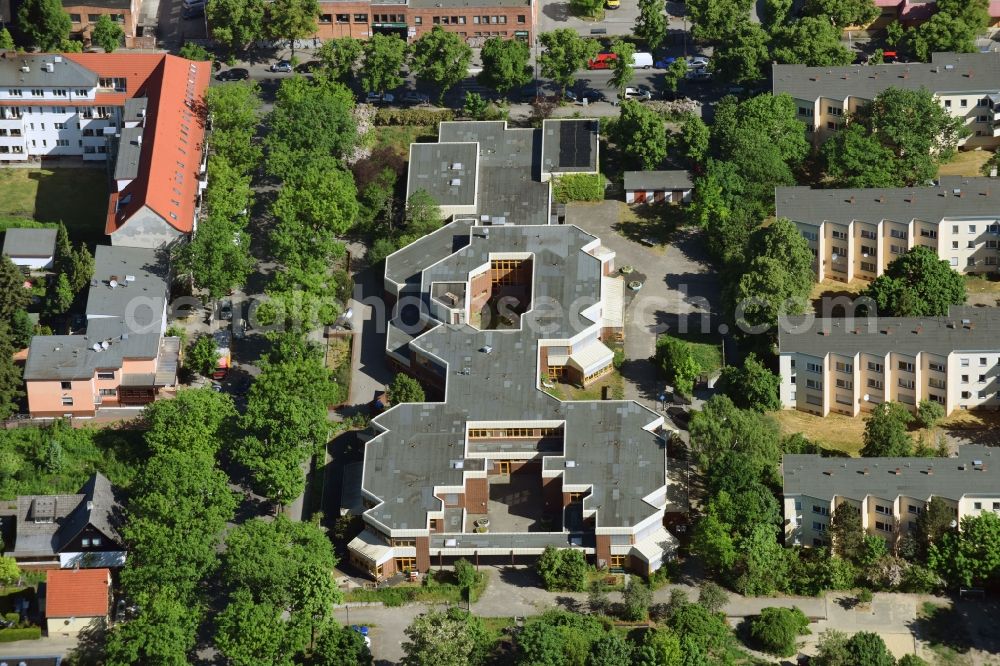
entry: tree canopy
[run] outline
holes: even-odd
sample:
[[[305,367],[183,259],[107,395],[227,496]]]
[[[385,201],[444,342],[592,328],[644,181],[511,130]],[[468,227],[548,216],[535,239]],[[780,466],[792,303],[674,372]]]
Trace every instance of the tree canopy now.
[[[975,515],[969,515],[962,518],[959,531],[949,529],[943,533],[938,540],[930,544],[928,551],[928,565],[954,587],[981,587],[995,585],[1000,579],[1000,517],[990,511],[983,511]]]
[[[883,274],[877,277],[862,294],[875,302],[878,316],[902,317],[947,316],[950,305],[960,305],[966,301],[965,283],[962,276],[950,266],[948,261],[940,259],[936,251],[918,244],[890,263]]]
[[[776,410],[781,407],[779,396],[780,378],[764,366],[752,352],[746,359],[743,366],[727,366],[722,371],[717,387],[740,408],[763,412]]]
[[[720,42],[713,56],[711,67],[718,76],[733,83],[744,83],[758,80],[764,76],[766,67],[772,62],[769,50],[769,37],[760,24],[753,22],[747,17],[741,17],[731,31]],[[695,28],[696,34],[698,27],[696,23]],[[759,97],[771,97],[765,95]]]
[[[466,611],[453,607],[444,611],[432,610],[417,616],[405,631],[407,641],[403,643],[404,657],[402,663],[406,666],[477,666],[485,661],[486,651],[492,647],[482,620]]]
[[[576,73],[583,68],[589,60],[596,56],[600,48],[599,43],[594,40],[584,39],[574,29],[563,28],[541,34],[539,38],[544,50],[538,57],[541,75],[552,80],[564,90],[571,85],[576,81]]]
[[[480,54],[482,65],[482,71],[478,76],[479,83],[502,93],[506,93],[512,89],[525,85],[532,80],[533,72],[529,63],[530,51],[528,44],[521,40],[490,37],[483,44]]]
[[[419,80],[432,84],[439,90],[438,101],[442,102],[446,92],[468,75],[468,69],[472,59],[472,50],[457,33],[444,30],[441,26],[434,26],[432,30],[424,34],[413,43],[411,48],[410,67]]]
[[[805,13],[815,17],[827,17],[827,21],[839,28],[847,26],[864,26],[879,16],[879,10],[873,0],[808,0],[804,9]]]
[[[420,383],[415,379],[403,373],[398,373],[394,378],[392,383],[388,390],[389,396],[393,403],[418,402],[422,402],[426,401],[425,393]]]
[[[693,25],[692,32],[695,38],[712,41],[720,41],[726,39],[734,33],[740,23],[749,18],[753,0],[689,0],[686,4],[687,13]]]
[[[376,33],[363,43],[363,55],[361,71],[361,81],[365,90],[380,93],[399,86],[404,82],[401,71],[406,61],[408,46],[406,41],[394,35]]]
[[[265,31],[265,18],[267,4],[265,0],[213,0],[206,4],[205,11],[208,24],[211,28],[212,38],[232,52],[240,52],[248,48],[250,44],[264,37]]]
[[[60,0],[24,0],[18,9],[17,24],[28,42],[43,52],[54,52],[61,51],[68,40],[72,25],[69,14],[65,12]]]
[[[866,422],[863,437],[864,446],[861,451],[861,455],[865,457],[903,457],[912,455],[913,441],[907,431],[908,424],[912,421],[913,417],[905,406],[899,403],[887,402],[875,406]]]
[[[622,101],[620,116],[614,127],[615,140],[623,154],[638,163],[643,170],[656,169],[666,158],[668,145],[667,134],[662,116],[651,108],[631,99]]]
[[[636,36],[645,41],[650,52],[656,51],[664,42],[668,36],[669,28],[664,4],[658,0],[638,0],[638,13],[633,31]]]
[[[559,549],[547,546],[539,558],[537,565],[537,570],[542,580],[544,587],[548,590],[583,591],[585,587],[587,564],[582,552],[578,549],[568,548]]]
[[[110,15],[106,14],[101,14],[97,22],[94,26],[91,37],[92,42],[103,49],[107,53],[112,53],[124,43],[125,33],[120,24],[112,20]]]
[[[617,89],[619,93],[624,93],[625,89],[631,81],[634,76],[633,59],[636,49],[632,43],[621,39],[616,39],[611,46],[611,53],[616,56],[612,64],[612,75],[609,83],[613,88]]]
[[[760,614],[752,619],[750,625],[750,632],[752,637],[766,652],[781,657],[788,657],[794,655],[796,651],[798,636],[810,633],[808,629],[809,620],[799,608],[766,607],[761,610]]]
[[[809,66],[840,66],[852,64],[855,55],[841,43],[841,28],[833,24],[827,15],[803,17],[787,25],[780,27],[774,32],[773,57],[779,63],[802,64]]]
[[[363,44],[360,40],[350,37],[343,37],[325,41],[315,53],[316,58],[322,63],[326,73],[335,80],[342,81],[346,80],[352,73],[363,53]]]

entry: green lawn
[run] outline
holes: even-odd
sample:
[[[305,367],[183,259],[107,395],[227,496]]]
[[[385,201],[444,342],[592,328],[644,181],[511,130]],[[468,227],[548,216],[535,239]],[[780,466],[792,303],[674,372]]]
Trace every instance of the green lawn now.
[[[94,244],[107,241],[104,231],[107,207],[108,187],[106,170],[101,168],[25,169],[0,169],[0,217],[20,217],[33,219],[42,222],[62,222],[66,225],[71,241]]]
[[[436,139],[437,133],[436,127],[429,125],[412,125],[408,126],[382,126],[374,127],[371,131],[375,138],[373,148],[388,147],[398,154],[408,158],[410,144],[416,142],[432,141]]]

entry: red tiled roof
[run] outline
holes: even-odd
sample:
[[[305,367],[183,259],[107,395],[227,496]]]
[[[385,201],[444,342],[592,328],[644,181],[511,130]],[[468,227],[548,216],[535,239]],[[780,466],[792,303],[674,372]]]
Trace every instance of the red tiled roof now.
[[[137,177],[119,193],[119,201],[129,201],[107,220],[106,233],[113,233],[145,205],[181,233],[190,233],[193,229],[205,130],[198,108],[202,105],[210,76],[210,63],[191,61],[167,54],[89,54],[67,54],[67,57],[105,77],[122,77],[127,79],[126,92],[128,97],[146,96],[148,100],[144,133],[144,143]]]
[[[109,614],[109,603],[110,571],[104,567],[99,569],[56,569],[47,571],[46,592],[46,618],[87,617],[103,617]]]

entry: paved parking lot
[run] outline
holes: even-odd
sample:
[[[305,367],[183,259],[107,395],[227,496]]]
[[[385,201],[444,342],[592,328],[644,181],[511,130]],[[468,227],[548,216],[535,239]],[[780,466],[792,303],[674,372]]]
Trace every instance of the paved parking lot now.
[[[157,46],[164,48],[177,48],[187,41],[206,39],[207,30],[204,16],[186,20],[182,18],[182,0],[142,0],[140,24],[147,26],[156,26]]]

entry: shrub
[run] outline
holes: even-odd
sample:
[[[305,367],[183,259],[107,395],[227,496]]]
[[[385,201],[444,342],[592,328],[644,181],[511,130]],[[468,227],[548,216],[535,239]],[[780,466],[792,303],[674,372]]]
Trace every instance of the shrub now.
[[[623,592],[623,619],[631,621],[642,621],[648,619],[649,613],[649,608],[652,598],[652,593],[650,587],[637,577],[632,577],[628,585]]]
[[[0,630],[0,642],[10,642],[24,640],[37,640],[41,638],[41,627],[26,627],[24,628],[10,628]]]
[[[215,370],[218,360],[218,354],[213,336],[206,334],[202,334],[187,348],[186,365],[192,370],[206,377],[211,376]]]
[[[450,110],[385,108],[381,108],[376,111],[373,121],[374,126],[395,126],[436,125],[441,122],[453,120],[455,116],[454,112]]]
[[[856,596],[857,600],[860,604],[869,604],[873,599],[873,594],[871,590],[867,588],[860,588]]]
[[[602,174],[570,174],[555,178],[553,190],[556,201],[563,203],[574,201],[600,201],[604,200],[605,180]]]
[[[766,607],[751,621],[750,634],[758,642],[764,651],[783,657],[792,656],[796,650],[796,641],[798,636],[809,633],[808,627],[809,621],[802,611],[796,607],[788,608]]]
[[[582,551],[574,549],[559,549],[549,546],[540,557],[537,566],[537,570],[543,582],[545,589],[552,591],[585,591],[587,565]]]
[[[921,400],[917,409],[917,421],[920,426],[926,428],[931,428],[945,416],[945,410],[943,406],[936,401],[928,400]]]

